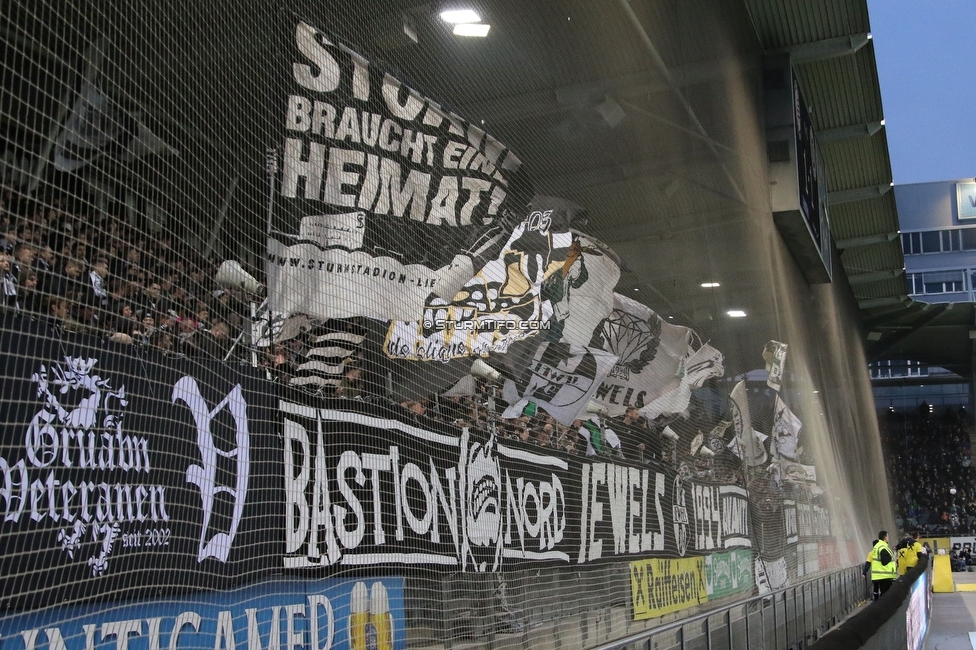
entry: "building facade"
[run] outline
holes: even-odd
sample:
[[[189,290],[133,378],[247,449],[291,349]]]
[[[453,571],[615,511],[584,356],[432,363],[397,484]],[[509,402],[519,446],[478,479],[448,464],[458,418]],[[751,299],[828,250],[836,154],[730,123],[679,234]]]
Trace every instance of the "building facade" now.
[[[908,295],[916,300],[931,303],[944,303],[973,302],[976,279],[973,274],[976,269],[976,183],[971,178],[957,181],[943,181],[895,186],[894,190],[901,226],[901,238],[905,259],[906,278]]]

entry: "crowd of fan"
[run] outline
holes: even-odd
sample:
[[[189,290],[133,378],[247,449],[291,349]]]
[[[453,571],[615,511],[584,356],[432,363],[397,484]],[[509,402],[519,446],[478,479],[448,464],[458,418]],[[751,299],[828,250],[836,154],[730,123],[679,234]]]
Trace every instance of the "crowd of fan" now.
[[[897,523],[907,530],[921,530],[932,535],[947,535],[968,533],[976,522],[976,468],[972,466],[970,434],[965,421],[965,413],[948,407],[943,415],[936,417],[924,402],[917,414],[891,413],[888,418],[881,418],[882,434],[889,451],[886,455],[889,464],[888,471]]]
[[[3,316],[42,322],[65,331],[93,334],[121,344],[133,344],[172,353],[218,359],[227,358],[248,311],[247,297],[235,290],[217,287],[213,281],[215,264],[183,246],[165,232],[150,235],[118,218],[105,215],[85,201],[56,195],[39,202],[4,186],[0,191],[0,276]],[[596,455],[640,462],[661,461],[727,482],[742,482],[741,467],[736,457],[724,452],[712,459],[689,453],[688,442],[698,433],[710,431],[718,420],[693,407],[684,417],[668,417],[649,422],[633,408],[614,418],[579,420],[566,427],[541,410],[506,419],[500,416],[507,406],[497,385],[480,381],[475,395],[421,399],[400,404],[414,416],[483,431],[493,427],[497,435],[572,454]],[[274,376],[291,377],[303,356],[297,339],[261,353],[260,362]],[[365,380],[362,364],[350,363],[334,393],[337,397],[356,397],[378,392],[374,384]]]
[[[650,421],[635,408],[628,408],[624,414],[614,417],[589,415],[566,426],[542,410],[529,407],[515,417],[503,418],[508,404],[502,397],[500,386],[479,379],[474,395],[438,397],[404,401],[399,405],[419,420],[429,418],[437,422],[468,428],[474,431],[486,432],[493,427],[497,436],[573,455],[598,456],[609,460],[624,459],[638,463],[662,463],[676,469],[682,467],[700,478],[731,484],[744,485],[741,461],[730,451],[723,451],[712,456],[692,454],[690,443],[698,433],[711,431],[720,419],[709,415],[693,400],[686,414],[660,417]],[[344,388],[340,387],[337,393],[342,396]]]
[[[191,356],[224,358],[243,325],[244,295],[213,285],[214,263],[179,245],[166,233],[151,236],[115,217],[103,215],[88,202],[56,196],[38,202],[5,187],[0,190],[0,268],[4,314],[25,320],[42,321],[62,330],[95,334],[119,343],[130,343]],[[586,453],[635,459],[675,457],[674,442],[664,437],[631,408],[625,416],[608,420],[592,441],[580,436],[587,426],[582,420],[567,428],[542,412],[504,420],[498,415],[507,407],[496,387],[480,383],[478,395],[426,399],[402,404],[416,417],[430,417],[438,421],[484,430],[493,422],[499,435],[570,453]],[[301,350],[284,343],[262,356],[262,366],[287,378],[301,359]],[[351,362],[334,394],[340,397],[357,397],[378,388],[365,380],[363,366]],[[492,392],[498,409],[489,411],[488,392]]]
[[[558,449],[570,454],[602,455],[611,458],[629,457],[634,460],[661,458],[667,451],[659,434],[651,429],[635,408],[628,410],[624,416],[606,419],[601,431],[595,420],[578,420],[571,426],[562,425],[542,410],[528,410],[513,418],[504,418],[500,415],[508,405],[499,398],[492,397],[491,402],[481,394],[475,396],[445,397],[404,402],[402,406],[415,414],[429,416],[439,421],[484,432],[493,423],[500,437],[524,442],[545,448]],[[597,428],[592,441],[581,435],[580,430],[588,431],[586,423]]]
[[[627,459],[639,462],[648,462],[655,459],[674,462],[677,454],[675,441],[664,436],[633,407],[621,416],[603,419],[601,428],[599,418],[595,416],[585,420],[577,420],[570,426],[565,426],[541,409],[526,409],[516,417],[506,418],[502,417],[508,405],[500,396],[500,391],[495,385],[480,383],[475,395],[436,397],[405,401],[400,404],[416,418],[429,418],[439,422],[468,428],[474,431],[485,432],[493,426],[499,438],[517,440],[544,448],[558,450],[573,455],[601,456],[610,459]]]
[[[213,285],[214,263],[180,246],[166,233],[151,236],[115,217],[103,215],[88,202],[55,196],[42,201],[30,199],[5,186],[0,191],[0,266],[3,305],[6,316],[49,323],[53,327],[103,336],[118,343],[131,343],[192,356],[224,358],[243,324],[244,296]],[[579,432],[588,430],[582,420],[567,428],[542,412],[511,419],[499,418],[506,405],[497,394],[497,410],[489,412],[487,394],[497,390],[482,383],[476,396],[435,398],[403,403],[414,416],[484,430],[493,422],[499,435],[570,453],[586,453],[640,459],[674,457],[674,444],[631,409],[625,416],[608,420],[603,431],[595,432],[593,441],[582,438]],[[301,350],[281,344],[264,357],[263,365],[286,376],[294,371]],[[351,363],[334,393],[341,397],[358,397],[369,389],[361,366]]]
[[[151,236],[119,219],[102,215],[85,202],[54,196],[43,201],[31,200],[6,187],[0,190],[0,276],[2,280],[2,302],[6,316],[48,322],[53,327],[105,336],[118,343],[133,343],[187,355],[223,358],[230,349],[233,336],[242,327],[243,295],[213,286],[213,263],[180,246],[166,233]]]

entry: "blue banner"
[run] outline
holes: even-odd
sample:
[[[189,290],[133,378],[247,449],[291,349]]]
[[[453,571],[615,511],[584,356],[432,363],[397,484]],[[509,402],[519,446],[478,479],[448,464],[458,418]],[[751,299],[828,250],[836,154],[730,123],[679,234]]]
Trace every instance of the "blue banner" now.
[[[188,650],[192,649],[305,650],[390,650],[406,648],[402,578],[383,577],[354,580],[325,579],[309,581],[289,579],[270,580],[227,592],[209,592],[176,599],[68,607],[58,607],[0,618],[0,650]]]

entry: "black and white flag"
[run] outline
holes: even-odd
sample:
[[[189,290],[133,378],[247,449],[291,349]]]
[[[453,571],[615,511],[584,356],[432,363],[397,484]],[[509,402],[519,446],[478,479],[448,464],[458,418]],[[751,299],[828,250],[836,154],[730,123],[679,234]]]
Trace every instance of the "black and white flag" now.
[[[766,363],[766,369],[768,374],[767,385],[774,390],[778,392],[782,384],[783,374],[788,348],[787,344],[772,340],[767,343],[764,349],[762,356]]]
[[[613,310],[594,331],[589,347],[604,350],[620,358],[596,393],[594,400],[608,409],[610,416],[622,415],[630,406],[641,409],[642,414],[651,419],[661,414],[680,413],[687,408],[693,390],[701,386],[708,378],[724,375],[723,354],[708,344],[695,346],[699,337],[689,328],[671,324],[648,307],[620,294],[614,294]]]
[[[746,384],[744,380],[737,383],[731,392],[729,401],[732,423],[735,435],[727,447],[748,466],[758,466],[766,462],[767,456],[763,444],[764,436],[760,439],[760,434],[753,429],[748,400]]]
[[[799,443],[799,434],[802,427],[802,422],[789,408],[777,393],[775,401],[772,436],[773,439],[771,449],[775,457],[795,460],[802,449]]]
[[[268,296],[271,309],[285,314],[298,313],[321,319],[361,316],[382,320],[417,321],[432,295],[450,301],[457,289],[504,244],[511,227],[524,219],[531,191],[521,171],[521,161],[494,137],[419,93],[310,24],[300,21],[289,24],[289,61],[282,79],[282,111],[285,123],[283,161],[268,250]]]
[[[404,359],[447,362],[452,359],[506,352],[513,344],[548,330],[551,326],[552,304],[542,298],[542,288],[548,274],[562,266],[573,241],[573,235],[568,232],[550,232],[550,225],[542,213],[532,212],[526,220],[516,226],[496,257],[484,264],[449,301],[435,296],[424,306],[422,318],[409,321],[392,320],[384,347],[387,357]]]
[[[122,162],[130,162],[149,154],[174,155],[178,152],[153,133],[131,113],[118,105],[99,89],[97,77],[95,82],[85,80],[66,122],[55,141],[53,165],[60,171],[76,171],[104,156],[113,157]]]
[[[356,386],[361,379],[352,373],[362,373],[360,360],[366,335],[365,331],[358,331],[345,322],[339,321],[334,327],[330,321],[315,327],[306,334],[307,344],[303,349],[303,356],[288,383],[294,386],[341,387],[344,379],[352,379],[352,384]]]
[[[796,483],[816,483],[817,478],[816,467],[812,465],[806,465],[785,460],[780,458],[781,474],[784,479]]]
[[[564,263],[547,276],[541,297],[551,303],[552,324],[545,337],[551,341],[561,340],[571,344],[588,345],[593,337],[593,333],[612,312],[615,305],[614,289],[620,277],[620,269],[617,257],[606,245],[591,237],[574,232],[572,245],[566,255]]]
[[[596,391],[617,360],[616,356],[600,350],[563,343],[543,343],[536,351],[532,359],[515,381],[509,380],[505,382],[505,398],[511,405],[502,416],[506,418],[518,417],[527,403],[532,401],[563,424],[568,426],[583,414]]]

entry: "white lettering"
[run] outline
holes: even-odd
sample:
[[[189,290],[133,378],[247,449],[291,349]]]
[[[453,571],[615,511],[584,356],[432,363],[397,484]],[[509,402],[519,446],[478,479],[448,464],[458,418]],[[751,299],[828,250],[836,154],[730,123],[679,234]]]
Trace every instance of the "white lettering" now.
[[[333,45],[326,37],[309,25],[300,21],[296,29],[296,44],[300,52],[310,61],[314,64],[318,71],[314,71],[312,65],[293,63],[293,74],[296,82],[308,89],[319,92],[331,92],[337,89],[340,82],[340,69],[338,64],[322,44]]]
[[[309,529],[309,513],[305,493],[309,476],[309,442],[305,428],[286,417],[284,423],[285,504],[285,518],[286,552],[291,553],[297,551],[305,540]],[[296,474],[295,447],[297,443],[301,456],[301,463]]]

